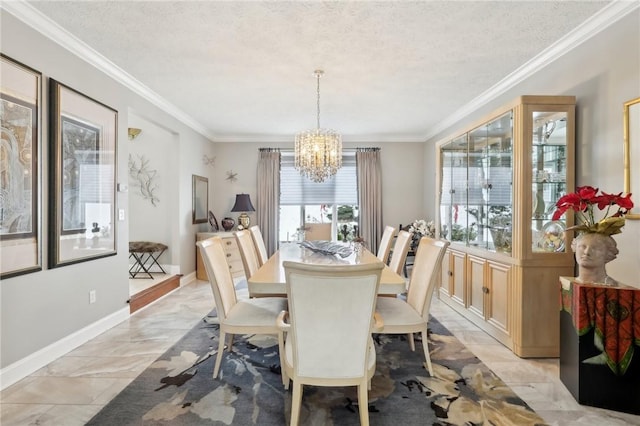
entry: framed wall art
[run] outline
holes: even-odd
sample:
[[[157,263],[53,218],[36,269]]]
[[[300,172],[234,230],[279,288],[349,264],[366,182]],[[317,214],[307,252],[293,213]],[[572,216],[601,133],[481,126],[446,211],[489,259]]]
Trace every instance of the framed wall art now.
[[[640,194],[640,97],[624,102],[624,189],[626,193],[631,193]],[[637,202],[638,197],[636,197],[636,206],[624,218],[640,220],[640,203]]]
[[[196,175],[192,175],[192,224],[206,223],[208,220],[208,178]]]
[[[0,278],[4,279],[42,269],[41,255],[40,220],[41,210],[39,201],[41,192],[39,155],[40,149],[41,85],[42,74],[4,55],[0,56],[0,124],[1,133],[0,144]]]
[[[108,256],[116,255],[116,173],[117,151],[117,111],[51,78],[50,83],[50,164],[49,197],[52,203],[49,207],[49,267],[52,268]]]

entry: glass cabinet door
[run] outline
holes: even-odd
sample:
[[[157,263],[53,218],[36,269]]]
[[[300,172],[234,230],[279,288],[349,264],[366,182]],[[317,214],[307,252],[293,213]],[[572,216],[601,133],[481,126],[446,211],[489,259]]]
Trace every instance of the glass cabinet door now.
[[[510,254],[512,250],[513,216],[513,145],[513,115],[511,111],[488,123],[488,144],[487,149],[488,181],[486,185],[487,212],[489,233],[489,249]]]
[[[466,203],[467,161],[467,137],[466,134],[442,145],[440,149],[441,172],[440,221],[440,237],[452,241],[461,242],[457,229],[460,221],[463,208]]]
[[[567,134],[566,130],[567,112],[533,111],[533,123],[531,159],[532,190],[531,224],[530,229],[533,252],[562,252],[566,250],[564,232],[566,228],[566,220],[564,216],[559,221],[551,221],[555,208],[555,204],[559,198],[567,193],[566,185],[567,175]]]
[[[468,244],[475,247],[488,248],[488,243],[487,210],[488,206],[489,170],[488,151],[489,129],[486,124],[469,131],[469,157],[468,180],[468,194],[466,210],[467,212],[467,221],[464,225],[464,231],[465,237],[468,237]]]
[[[469,186],[468,211],[477,225],[477,234],[475,240],[470,239],[468,244],[511,254],[512,238],[513,172],[512,163],[513,157],[512,142],[513,138],[512,115],[511,111],[470,132],[469,137],[470,164],[469,171]]]

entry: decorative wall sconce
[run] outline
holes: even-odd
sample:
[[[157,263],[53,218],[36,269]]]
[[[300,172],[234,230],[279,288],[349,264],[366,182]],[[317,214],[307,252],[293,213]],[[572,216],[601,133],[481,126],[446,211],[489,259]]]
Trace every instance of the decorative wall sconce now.
[[[133,140],[141,133],[141,129],[137,128],[128,128],[128,136],[129,140]]]

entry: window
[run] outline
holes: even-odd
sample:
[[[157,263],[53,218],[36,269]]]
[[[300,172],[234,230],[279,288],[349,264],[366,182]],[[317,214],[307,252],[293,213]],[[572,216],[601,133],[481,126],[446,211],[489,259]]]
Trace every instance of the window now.
[[[294,167],[294,152],[283,152],[281,156],[280,189],[279,240],[282,242],[298,240],[301,235],[300,231],[308,223],[332,223],[332,240],[350,240],[354,234],[354,227],[357,223],[358,208],[357,203],[357,184],[355,152],[343,152],[343,165],[335,176],[321,183],[316,183],[302,176]]]

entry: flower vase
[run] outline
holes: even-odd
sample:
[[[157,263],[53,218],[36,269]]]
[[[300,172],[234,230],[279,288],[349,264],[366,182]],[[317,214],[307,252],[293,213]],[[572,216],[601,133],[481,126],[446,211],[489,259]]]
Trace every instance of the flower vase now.
[[[600,284],[617,285],[616,281],[608,276],[606,272],[606,264],[616,258],[618,253],[617,244],[613,237],[602,233],[588,232],[579,234],[573,241],[571,246],[575,253],[575,258],[578,265],[578,272],[577,281],[584,283],[593,283]]]
[[[225,217],[221,222],[222,225],[224,230],[228,232],[228,231],[232,230],[235,224],[235,220],[229,217]]]

